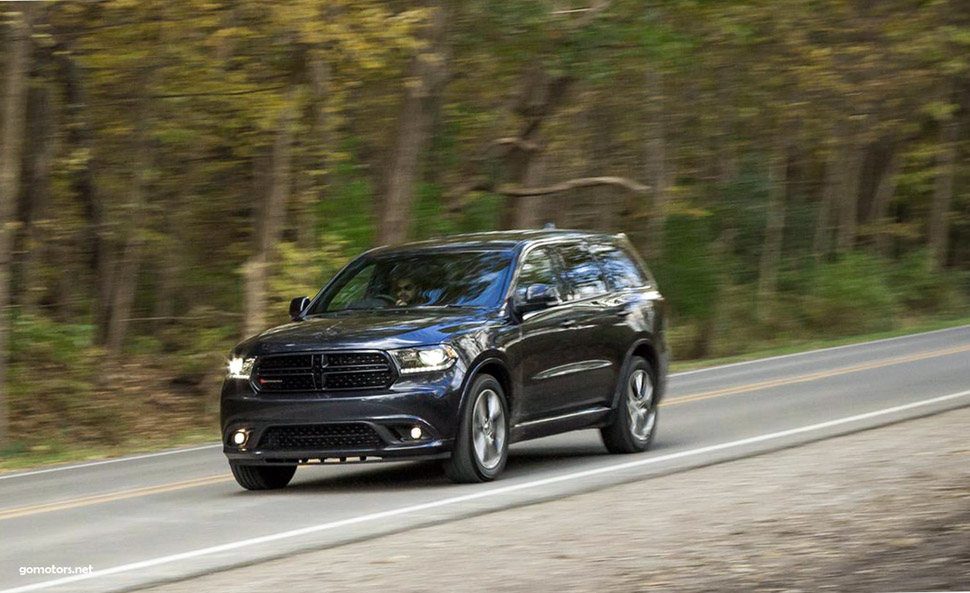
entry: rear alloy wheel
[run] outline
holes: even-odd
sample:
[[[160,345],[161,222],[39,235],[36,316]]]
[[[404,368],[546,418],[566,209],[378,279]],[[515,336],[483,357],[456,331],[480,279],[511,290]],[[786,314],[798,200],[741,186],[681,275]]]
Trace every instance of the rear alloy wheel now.
[[[613,424],[601,430],[602,439],[608,450],[613,453],[633,453],[645,451],[649,448],[655,435],[658,418],[658,409],[656,403],[655,375],[649,363],[641,357],[633,357],[623,384],[623,388],[615,414]]]
[[[446,475],[453,481],[460,483],[473,483],[493,480],[504,469],[508,454],[508,419],[507,406],[502,388],[496,379],[489,375],[480,375],[473,384],[468,402],[462,413],[462,418],[451,458],[446,461],[444,465]]]
[[[295,473],[297,466],[246,465],[230,462],[230,468],[235,479],[244,488],[250,490],[258,490],[281,489],[288,485]]]

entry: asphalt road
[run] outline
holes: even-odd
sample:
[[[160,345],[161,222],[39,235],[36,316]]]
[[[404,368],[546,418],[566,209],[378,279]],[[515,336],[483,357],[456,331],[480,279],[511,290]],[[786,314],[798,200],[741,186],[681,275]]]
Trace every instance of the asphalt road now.
[[[302,468],[286,490],[267,493],[244,492],[232,480],[219,445],[208,446],[0,476],[0,593],[36,590],[81,592],[125,590],[294,553],[536,501],[776,449],[970,404],[970,326],[673,375],[654,450],[634,457],[607,455],[595,431],[584,431],[515,445],[504,478],[491,484],[458,486],[446,482],[435,464],[406,463]],[[21,574],[23,567],[90,567],[93,574]],[[649,494],[650,481],[642,481],[645,496]]]

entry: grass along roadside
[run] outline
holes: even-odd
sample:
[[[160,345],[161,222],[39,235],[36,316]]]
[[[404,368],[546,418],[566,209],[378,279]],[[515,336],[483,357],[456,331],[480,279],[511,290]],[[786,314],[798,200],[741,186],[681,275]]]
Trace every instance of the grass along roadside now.
[[[0,450],[0,473],[63,464],[99,460],[133,454],[154,452],[181,446],[216,443],[219,439],[218,429],[214,426],[208,429],[200,427],[174,433],[170,439],[141,441],[130,439],[116,445],[73,447],[54,445],[31,446],[25,450]],[[811,340],[736,356],[687,361],[675,361],[670,369],[673,373],[814,350],[915,334],[942,329],[970,325],[970,316],[919,323],[889,331],[821,340]]]
[[[137,454],[150,453],[180,447],[218,443],[219,435],[217,426],[210,429],[195,429],[173,434],[171,438],[165,441],[157,440],[138,442],[133,440],[115,445],[75,447],[34,446],[25,451],[19,451],[5,454],[0,451],[0,475],[10,472],[59,465],[95,461]]]

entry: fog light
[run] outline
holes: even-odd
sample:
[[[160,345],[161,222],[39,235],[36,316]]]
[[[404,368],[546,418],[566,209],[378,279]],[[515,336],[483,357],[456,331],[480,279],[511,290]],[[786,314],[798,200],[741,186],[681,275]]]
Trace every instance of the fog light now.
[[[417,440],[421,438],[423,434],[422,428],[416,426],[410,429],[410,437],[415,440]]]
[[[248,439],[248,432],[244,429],[240,429],[235,431],[232,435],[231,439],[233,443],[237,446],[243,446]]]

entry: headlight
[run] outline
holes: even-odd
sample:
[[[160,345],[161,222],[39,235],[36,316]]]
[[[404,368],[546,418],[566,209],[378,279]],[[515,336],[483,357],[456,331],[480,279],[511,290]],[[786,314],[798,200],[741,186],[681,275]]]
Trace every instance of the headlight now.
[[[435,372],[446,370],[454,364],[458,357],[452,346],[442,345],[427,347],[401,349],[390,351],[397,363],[402,375],[408,375],[420,373]]]
[[[240,379],[249,380],[251,375],[255,360],[253,357],[247,358],[233,357],[228,361],[227,370],[227,378],[232,379]]]

